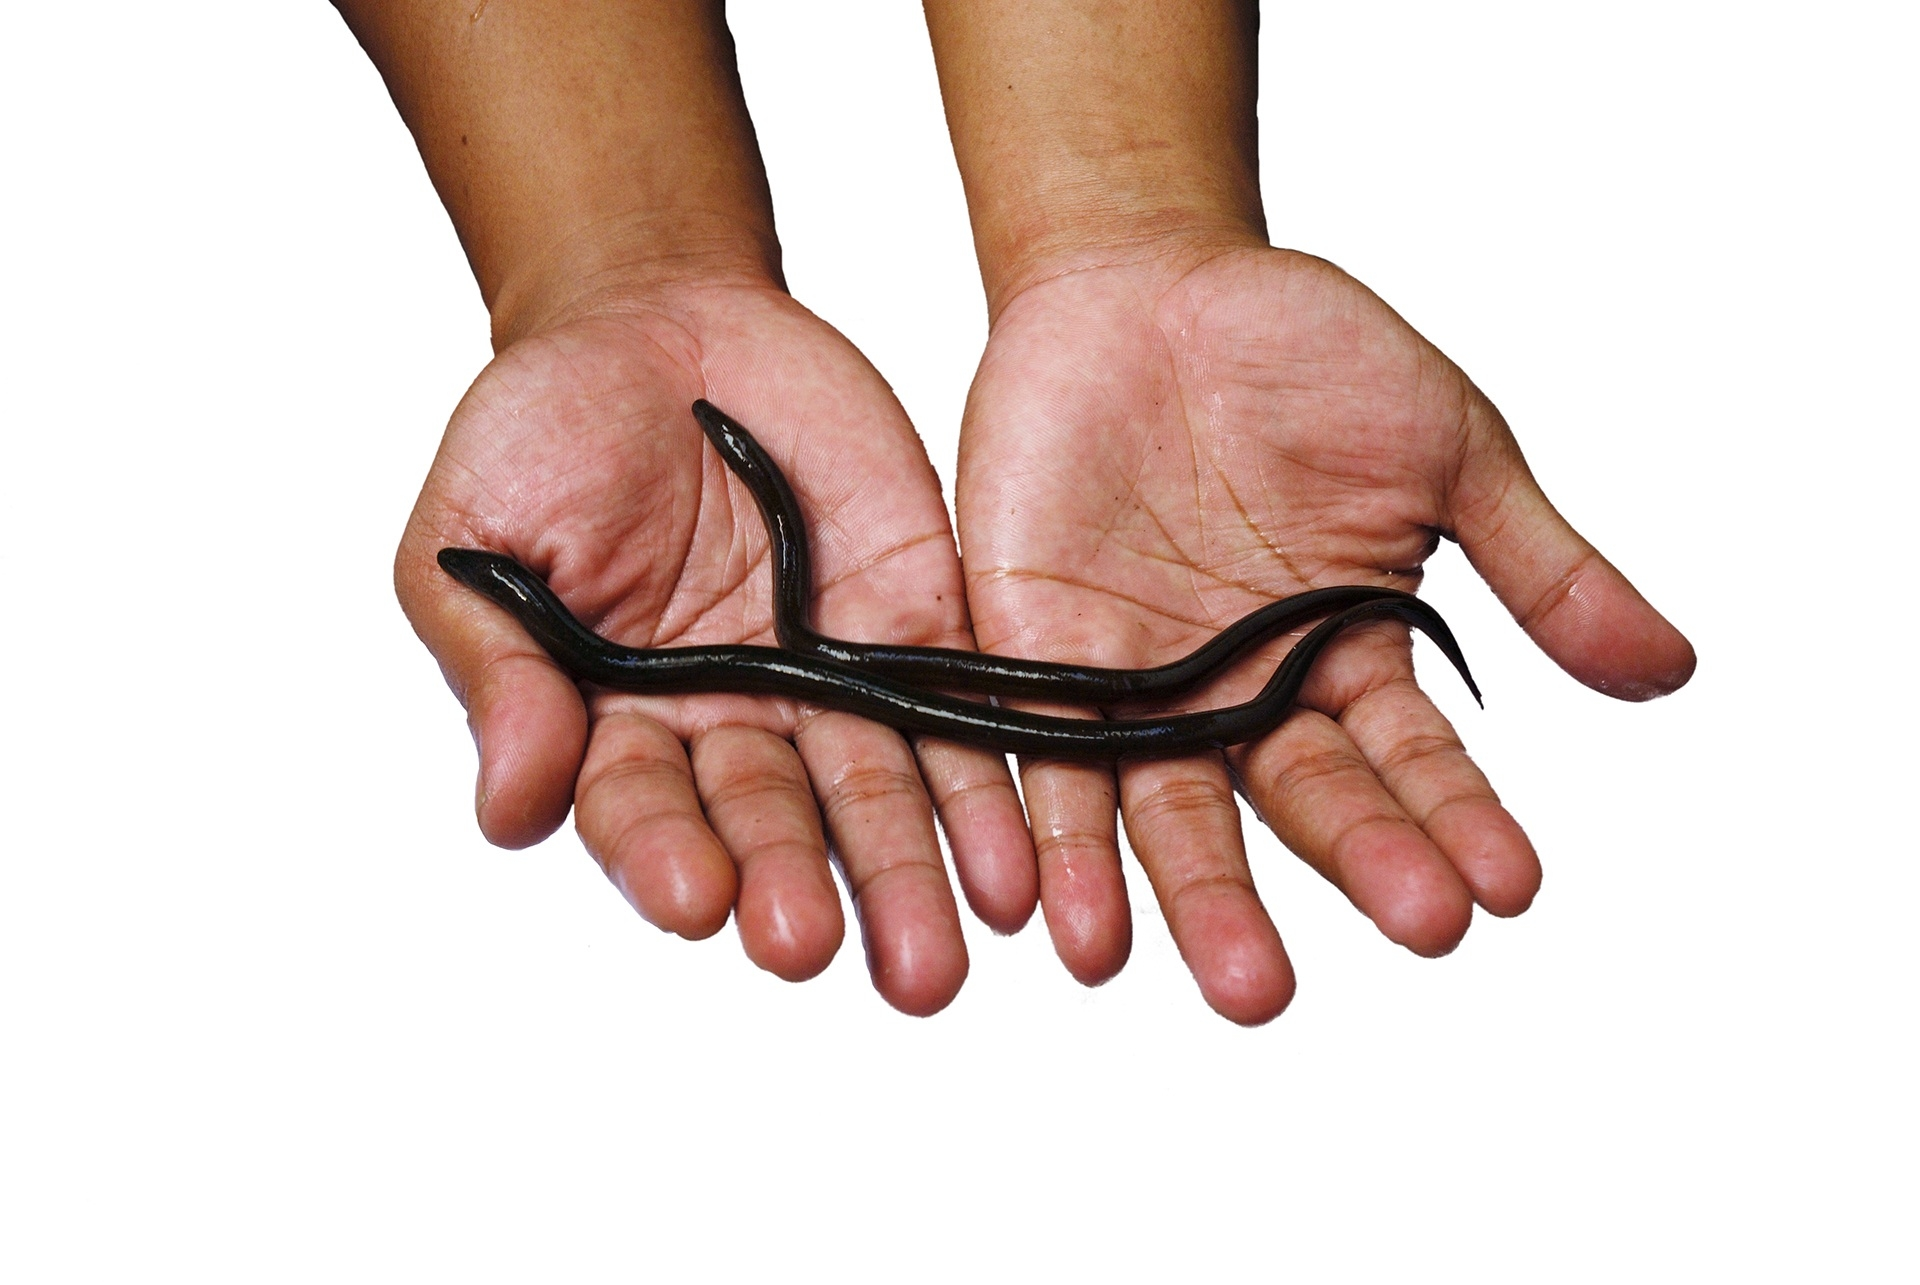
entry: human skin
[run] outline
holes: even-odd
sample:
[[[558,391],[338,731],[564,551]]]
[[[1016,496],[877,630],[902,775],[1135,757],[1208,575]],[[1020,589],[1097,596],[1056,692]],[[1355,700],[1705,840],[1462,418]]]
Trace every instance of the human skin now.
[[[974,910],[997,929],[1017,929],[1034,905],[1032,845],[1003,758],[901,735],[858,718],[761,698],[586,695],[504,613],[441,573],[433,558],[449,544],[502,551],[539,572],[591,626],[633,646],[772,641],[766,533],[751,499],[705,446],[688,407],[704,396],[751,424],[802,497],[814,543],[817,623],[845,637],[970,647],[961,571],[935,473],[886,383],[848,342],[786,294],[765,180],[719,3],[544,0],[477,6],[470,0],[341,0],[340,9],[386,79],[465,246],[491,315],[496,355],[456,409],[397,553],[394,578],[404,610],[466,707],[480,755],[477,820],[491,842],[516,848],[546,837],[573,811],[581,840],[644,918],[690,939],[712,934],[734,916],[746,954],[767,971],[794,981],[820,972],[839,948],[845,929],[828,857],[829,840],[855,899],[875,987],[896,1008],[923,1015],[946,1005],[964,981],[968,960],[934,830],[937,809]]]
[[[1580,681],[1622,699],[1645,700],[1682,686],[1695,666],[1692,648],[1546,500],[1499,412],[1459,369],[1361,284],[1321,259],[1269,246],[1259,192],[1255,119],[1257,7],[1210,0],[928,0],[926,11],[979,256],[992,327],[963,421],[956,504],[974,632],[984,649],[1121,666],[1163,663],[1259,604],[1320,584],[1376,583],[1411,589],[1440,539],[1454,540],[1542,650]],[[1405,629],[1378,625],[1324,656],[1297,714],[1266,738],[1223,754],[1110,767],[1027,760],[1021,768],[1043,911],[1058,954],[1075,978],[1094,985],[1120,970],[1131,946],[1130,912],[1120,870],[1115,808],[1201,994],[1222,1015],[1249,1025],[1276,1016],[1294,994],[1294,969],[1253,884],[1234,796],[1237,789],[1285,844],[1342,890],[1391,939],[1427,956],[1453,949],[1475,908],[1512,916],[1529,906],[1542,876],[1534,849],[1414,678]],[[1203,694],[1210,705],[1239,698],[1270,664]]]

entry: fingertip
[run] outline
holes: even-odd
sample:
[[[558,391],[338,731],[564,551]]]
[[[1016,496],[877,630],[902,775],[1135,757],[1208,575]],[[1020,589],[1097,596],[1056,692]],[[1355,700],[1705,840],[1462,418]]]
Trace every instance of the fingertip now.
[[[743,949],[753,964],[787,981],[804,981],[826,969],[845,938],[845,918],[830,867],[820,812],[799,753],[791,743],[758,727],[730,725],[707,730],[695,740],[689,760],[706,821],[739,870],[739,893],[734,915]]]
[[[963,896],[974,915],[997,935],[1013,935],[1029,922],[1039,902],[1039,879],[1035,849],[1024,811],[1003,757],[922,737],[913,746],[940,824],[946,835]]]
[[[1519,841],[1518,846],[1494,859],[1468,865],[1462,872],[1469,884],[1475,901],[1480,907],[1496,917],[1513,918],[1525,913],[1534,902],[1543,881],[1543,868],[1531,844],[1515,823],[1512,828]]]
[[[1476,904],[1497,917],[1512,918],[1528,910],[1542,883],[1542,866],[1533,845],[1518,823],[1495,798],[1464,799],[1437,810],[1426,819],[1429,833],[1465,881]]]
[[[1219,1015],[1243,1027],[1258,1027],[1273,1021],[1290,1006],[1296,990],[1296,982],[1290,963],[1283,960],[1280,969],[1266,967],[1232,975],[1214,984],[1201,986],[1203,999]]]
[[[1296,979],[1290,960],[1270,919],[1250,892],[1236,885],[1196,888],[1181,900],[1178,910],[1178,939],[1182,953],[1206,1003],[1219,1015],[1248,1028],[1270,1022],[1289,1006],[1296,991]]]
[[[1621,700],[1644,701],[1675,691],[1692,676],[1696,659],[1690,644],[1591,543],[1579,534],[1554,507],[1525,466],[1514,443],[1494,412],[1495,448],[1474,453],[1449,502],[1453,528],[1471,562],[1533,640],[1567,672],[1586,685]]]
[[[788,982],[803,982],[819,975],[832,961],[845,938],[845,921],[837,898],[785,895],[789,890],[770,881],[754,880],[742,885],[736,917],[743,949],[754,965]]]
[[[1008,896],[998,902],[979,894],[970,887],[966,890],[968,905],[978,919],[997,936],[1013,936],[1022,931],[1031,918],[1038,904],[1037,894],[1020,897]]]
[[[1389,940],[1425,958],[1441,958],[1455,950],[1471,925],[1472,901],[1461,888],[1459,895],[1433,894],[1401,898],[1371,916],[1377,927]]]
[[[885,912],[863,914],[862,927],[869,971],[877,991],[895,1009],[910,1016],[928,1017],[946,1008],[958,994],[970,970],[970,961],[944,880],[928,880],[919,869],[902,868],[888,892]]]
[[[1697,656],[1690,642],[1662,618],[1658,618],[1658,628],[1647,631],[1651,635],[1636,650],[1637,664],[1630,669],[1599,676],[1589,684],[1606,695],[1630,702],[1644,702],[1671,694],[1689,682],[1697,668]]]
[[[1559,665],[1585,685],[1617,699],[1639,703],[1670,694],[1686,684],[1695,672],[1698,658],[1689,640],[1659,613],[1617,569],[1596,556],[1595,569],[1568,584],[1563,601],[1544,605],[1532,633]]]
[[[1476,902],[1490,914],[1500,918],[1515,918],[1525,913],[1531,906],[1537,896],[1542,881],[1537,865],[1532,879],[1524,882],[1516,880],[1475,888]]]
[[[572,804],[573,786],[585,755],[589,719],[576,686],[546,663],[516,657],[497,664],[469,692],[469,722],[480,758],[475,800],[476,817],[483,835],[494,845],[512,849],[525,848],[548,837],[565,821]]]
[[[938,970],[918,970],[910,977],[897,982],[876,980],[877,989],[890,1006],[905,1015],[915,1017],[930,1017],[944,1010],[957,996],[969,972],[969,962],[963,951],[956,959],[948,961],[947,966]]]
[[[588,716],[579,688],[498,609],[459,585],[439,566],[431,552],[442,542],[423,536],[416,513],[394,561],[395,588],[404,611],[464,706],[479,758],[474,800],[477,824],[490,844],[521,849],[547,838],[565,820],[572,803],[574,781],[586,754]]]
[[[1416,829],[1395,827],[1397,832],[1375,836],[1369,853],[1345,864],[1355,872],[1349,895],[1390,941],[1424,957],[1440,958],[1456,948],[1471,925],[1474,898],[1463,879]]]
[[[1120,859],[1116,824],[1118,784],[1111,767],[1036,761],[1022,764],[1024,794],[1036,857],[1040,906],[1055,953],[1071,976],[1085,987],[1099,986],[1119,973],[1131,956],[1132,916]]]
[[[943,801],[940,811],[963,896],[974,915],[997,935],[1012,935],[1024,929],[1039,904],[1041,883],[1034,843],[1009,776],[1004,791],[961,816],[950,801]]]
[[[713,843],[682,846],[665,845],[649,859],[622,859],[608,864],[607,875],[635,911],[651,925],[687,940],[704,940],[721,930],[730,919],[740,883],[732,860]]]
[[[1691,642],[1675,627],[1668,625],[1672,635],[1671,652],[1672,660],[1669,666],[1655,677],[1656,684],[1661,694],[1670,694],[1689,683],[1697,670],[1698,656]]]
[[[1048,910],[1047,924],[1056,955],[1072,977],[1082,985],[1090,988],[1102,985],[1121,972],[1130,958],[1132,939],[1131,913],[1123,904],[1118,914],[1110,908],[1083,901],[1068,901]]]
[[[983,851],[977,846],[969,860],[962,862],[956,852],[956,862],[963,894],[973,915],[997,935],[1010,936],[1020,932],[1030,920],[1039,902],[1039,881],[1031,844],[1022,826],[1018,839]]]

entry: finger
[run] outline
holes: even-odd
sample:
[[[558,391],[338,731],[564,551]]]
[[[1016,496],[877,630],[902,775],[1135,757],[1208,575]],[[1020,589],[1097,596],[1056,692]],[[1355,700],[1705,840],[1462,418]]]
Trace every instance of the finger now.
[[[967,974],[969,961],[935,832],[932,808],[911,751],[900,734],[865,720],[839,713],[822,713],[804,723],[796,741],[856,904],[874,986],[893,1007],[919,1017],[933,1014],[952,1002]]]
[[[1003,756],[927,737],[914,740],[915,756],[939,822],[946,833],[961,886],[973,913],[996,933],[1013,934],[1026,924],[1038,902],[1038,880],[1033,842],[1019,796]]]
[[[1256,810],[1286,845],[1342,891],[1391,940],[1427,957],[1445,954],[1455,947],[1471,922],[1472,896],[1459,874],[1386,790],[1356,746],[1336,722],[1314,709],[1299,708],[1273,734],[1236,754],[1236,765]]]
[[[475,804],[479,827],[490,843],[509,848],[526,847],[550,835],[566,818],[587,742],[588,716],[578,688],[503,610],[459,586],[432,561],[439,543],[409,535],[395,563],[396,592],[411,625],[436,659],[453,691],[465,707],[480,759]]]
[[[1210,1007],[1243,1026],[1271,1021],[1289,1004],[1294,991],[1294,974],[1278,934],[1255,891],[1241,833],[1239,815],[1225,763],[1217,754],[1193,759],[1124,764],[1119,771],[1121,810],[1132,847],[1148,876],[1176,944]]]
[[[1043,760],[1021,760],[1021,783],[1036,854],[1040,904],[1056,953],[1072,976],[1086,986],[1098,985],[1118,973],[1130,955],[1132,936],[1131,914],[1120,863],[1116,817],[1117,788],[1111,766]]]
[[[575,822],[583,843],[634,908],[651,924],[693,940],[708,937],[725,925],[739,887],[735,865],[705,819],[686,752],[673,732],[643,715],[616,710],[596,718],[578,786]]]
[[[1542,881],[1540,861],[1524,831],[1499,801],[1486,777],[1469,757],[1451,725],[1407,673],[1371,689],[1348,704],[1338,720],[1392,796],[1453,865],[1480,905],[1495,915],[1515,916],[1529,907]]]
[[[1497,411],[1480,398],[1474,413],[1485,423],[1448,500],[1449,522],[1473,565],[1536,643],[1566,671],[1593,688],[1625,700],[1646,700],[1671,692],[1687,682],[1696,664],[1691,644],[1637,592],[1625,577],[1559,515],[1533,478]]]
[[[756,965],[786,980],[801,981],[816,975],[828,965],[844,937],[844,918],[829,867],[818,811],[800,759],[789,742],[757,728],[729,726],[704,731],[693,742],[691,761],[696,787],[713,831],[732,857],[740,875],[736,922],[745,952]]]

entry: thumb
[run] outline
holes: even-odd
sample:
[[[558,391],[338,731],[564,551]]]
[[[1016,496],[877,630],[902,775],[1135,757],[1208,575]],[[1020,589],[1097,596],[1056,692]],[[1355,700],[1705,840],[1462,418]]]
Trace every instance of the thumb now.
[[[1538,486],[1509,430],[1490,404],[1480,397],[1466,458],[1447,502],[1449,524],[1474,567],[1537,645],[1567,672],[1586,685],[1622,700],[1642,701],[1670,693],[1686,683],[1696,667],[1695,652],[1684,636],[1645,600],[1622,573],[1565,521]]]
[[[523,848],[544,839],[564,821],[572,803],[574,783],[584,756],[589,721],[578,687],[506,612],[455,582],[434,560],[442,541],[412,526],[395,561],[395,585],[403,610],[465,708],[481,761],[475,804],[480,830],[491,843],[506,848]]]

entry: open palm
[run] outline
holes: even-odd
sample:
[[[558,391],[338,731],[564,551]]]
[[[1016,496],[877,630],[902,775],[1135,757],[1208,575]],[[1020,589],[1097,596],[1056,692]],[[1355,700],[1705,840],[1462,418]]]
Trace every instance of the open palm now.
[[[966,974],[966,956],[932,825],[937,805],[963,869],[1032,851],[1004,763],[996,757],[929,742],[915,751],[897,733],[848,716],[752,697],[650,698],[579,690],[505,613],[451,581],[433,562],[444,545],[503,551],[541,573],[583,620],[611,638],[641,647],[772,640],[768,543],[753,501],[706,446],[688,407],[704,396],[750,424],[793,482],[810,521],[816,569],[816,620],[843,637],[971,646],[957,557],[935,474],[886,384],[841,336],[772,287],[702,287],[574,318],[513,344],[484,371],[456,411],[400,547],[395,576],[404,608],[467,707],[481,753],[479,823],[492,841],[515,847],[544,837],[574,808],[580,837],[637,909],[653,923],[690,937],[716,932],[734,908],[746,953],[764,968],[794,980],[820,971],[845,932],[828,862],[829,838],[858,904],[877,987],[901,1009],[929,1013],[949,1001]],[[969,894],[996,905],[990,879]]]
[[[1084,268],[1029,285],[999,314],[968,405],[957,495],[974,630],[985,649],[1137,667],[1175,657],[1259,605],[1316,585],[1371,582],[1411,589],[1440,537],[1454,538],[1537,643],[1580,680],[1624,698],[1645,699],[1683,684],[1694,663],[1689,645],[1546,502],[1499,414],[1458,369],[1365,288],[1325,262],[1284,251],[1244,246],[1174,264],[1156,259]],[[1382,625],[1355,634],[1323,659],[1296,715],[1263,740],[1220,756],[1107,768],[1031,762],[1022,768],[1047,919],[1063,961],[1083,981],[1109,977],[1125,960],[1131,936],[1114,826],[1116,803],[1176,939],[1210,1004],[1237,1021],[1261,1021],[1283,1009],[1294,988],[1290,963],[1252,885],[1232,794],[1236,783],[1285,843],[1335,883],[1393,939],[1427,955],[1450,950],[1467,928],[1475,902],[1497,915],[1520,913],[1539,885],[1538,859],[1442,716],[1415,685],[1405,630]],[[1272,667],[1250,664],[1202,695],[1208,705],[1239,699]]]

